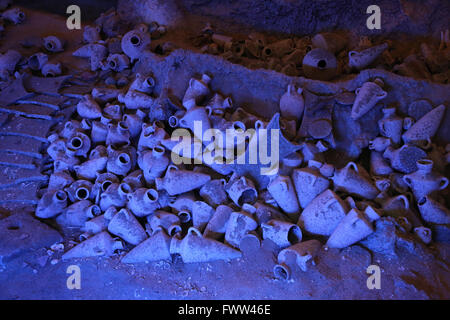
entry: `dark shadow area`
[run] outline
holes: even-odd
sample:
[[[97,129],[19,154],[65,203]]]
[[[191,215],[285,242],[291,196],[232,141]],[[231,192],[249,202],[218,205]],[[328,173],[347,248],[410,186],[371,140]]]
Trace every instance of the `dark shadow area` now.
[[[33,9],[61,15],[65,15],[68,6],[73,5],[78,5],[81,9],[82,17],[82,21],[92,21],[96,19],[101,13],[117,5],[117,0],[97,0],[93,1],[89,0],[61,0],[57,1],[51,0],[41,0],[37,1],[29,0],[19,0],[15,1],[15,5],[23,6],[30,9]]]

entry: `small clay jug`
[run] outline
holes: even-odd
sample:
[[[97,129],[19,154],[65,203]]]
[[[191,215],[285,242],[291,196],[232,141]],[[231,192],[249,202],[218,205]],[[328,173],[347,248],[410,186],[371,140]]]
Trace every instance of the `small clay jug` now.
[[[318,168],[313,166],[316,161],[310,160],[308,163],[308,167],[298,169],[294,169],[292,174],[292,178],[295,188],[300,206],[304,208],[317,196],[327,189],[328,189],[329,185],[329,180],[320,173]]]
[[[403,126],[403,119],[395,114],[396,110],[395,108],[385,108],[382,110],[384,115],[382,119],[378,121],[380,132],[383,136],[390,139],[395,144],[399,144],[401,141],[401,137]]]
[[[332,177],[335,187],[337,191],[343,191],[353,195],[356,195],[362,198],[373,200],[379,192],[363,168],[359,167],[353,162],[349,162],[344,168],[336,170],[334,176]]]
[[[280,102],[280,108],[282,117],[289,119],[293,119],[299,122],[303,114],[304,108],[304,99],[302,95],[303,88],[297,88],[293,85],[288,85],[287,92],[281,97]]]
[[[428,159],[422,159],[417,161],[417,171],[406,175],[403,177],[403,181],[410,187],[416,199],[418,200],[426,196],[435,191],[442,190],[447,187],[449,182],[448,178],[444,177],[433,171],[433,161]]]

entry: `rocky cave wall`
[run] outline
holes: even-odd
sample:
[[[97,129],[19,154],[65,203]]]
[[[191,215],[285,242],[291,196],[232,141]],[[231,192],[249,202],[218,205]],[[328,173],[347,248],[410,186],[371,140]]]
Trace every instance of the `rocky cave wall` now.
[[[318,1],[300,0],[277,0],[273,1],[255,0],[144,0],[131,1],[127,0],[118,0],[118,10],[125,18],[138,19],[145,22],[156,21],[160,23],[174,26],[184,23],[186,16],[195,16],[204,19],[210,19],[211,23],[226,24],[228,28],[240,30],[243,26],[263,31],[302,35],[332,30],[349,30],[361,34],[386,36],[391,33],[405,33],[411,35],[431,35],[438,37],[441,30],[449,28],[450,2],[445,0],[380,0],[375,2],[370,0],[355,1],[343,0],[322,0]],[[370,30],[366,28],[366,8],[374,3],[381,8],[381,30]]]

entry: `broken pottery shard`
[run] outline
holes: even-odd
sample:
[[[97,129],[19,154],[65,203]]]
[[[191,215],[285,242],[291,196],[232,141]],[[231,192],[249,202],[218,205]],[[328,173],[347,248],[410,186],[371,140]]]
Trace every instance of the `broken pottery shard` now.
[[[158,210],[152,215],[147,217],[148,226],[146,226],[147,232],[151,232],[152,235],[160,229],[166,232],[169,236],[173,236],[181,232],[180,219],[177,215],[169,212]]]
[[[422,219],[428,223],[433,224],[446,225],[450,225],[450,210],[443,204],[435,200],[428,196],[426,196],[418,200],[418,206]]]
[[[291,267],[289,267],[290,262],[294,262],[302,271],[307,272],[307,262],[311,260],[313,265],[314,259],[318,253],[322,245],[318,240],[313,239],[295,244],[287,248],[282,250],[278,255],[278,264],[274,267],[273,271],[275,276],[280,279],[289,280],[291,277]]]
[[[267,189],[278,205],[283,211],[293,221],[297,221],[299,215],[300,209],[298,201],[296,192],[291,177],[279,175],[271,181],[267,187]]]
[[[204,185],[202,187],[199,192],[201,197],[211,206],[216,207],[221,204],[228,202],[227,194],[225,190],[226,179],[214,179],[216,180],[211,180]]]
[[[239,258],[242,256],[241,252],[216,240],[203,237],[201,233],[196,228],[190,227],[186,236],[182,239],[175,237],[172,238],[170,246],[170,254],[180,254],[184,263],[205,262],[209,262],[219,260],[229,260]]]
[[[316,197],[328,188],[330,183],[328,179],[321,175],[319,171],[311,166],[304,168],[294,169],[291,175],[295,188],[299,202],[300,206],[304,208]]]
[[[120,241],[116,241],[105,231],[93,236],[82,242],[64,254],[61,258],[64,260],[76,258],[90,257],[107,256],[112,256],[115,250],[121,248]]]
[[[334,248],[344,248],[349,246],[365,238],[373,232],[374,230],[371,223],[365,218],[364,214],[353,208],[341,221],[329,238],[327,242],[327,246]]]
[[[203,232],[203,231],[210,220],[214,214],[214,209],[206,203],[202,201],[195,201],[193,205],[191,215],[192,213],[192,218],[193,226],[197,228],[198,230]]]
[[[132,250],[123,258],[122,258],[121,262],[126,263],[136,263],[157,261],[164,260],[171,260],[170,247],[171,238],[166,234],[167,233],[160,228],[155,230],[149,238],[141,243]]]
[[[263,235],[263,239],[269,239],[279,246],[282,249],[299,242],[302,240],[302,236],[301,229],[296,225],[289,222],[278,220],[273,219],[265,223],[261,223],[261,227]]]
[[[241,206],[245,203],[253,204],[257,199],[258,194],[256,189],[252,181],[243,176],[238,178],[235,174],[230,179],[226,187],[226,191],[229,197],[237,206]]]
[[[233,210],[231,207],[224,205],[219,205],[216,209],[214,214],[208,223],[203,234],[206,238],[212,238],[217,240],[223,237],[226,231],[228,221]]]
[[[229,220],[227,223],[225,237],[225,243],[237,248],[240,248],[241,242],[246,235],[251,232],[255,230],[258,226],[257,222],[252,215],[246,212],[242,211],[243,212],[231,212]]]
[[[441,123],[443,117],[446,111],[446,107],[444,105],[440,105],[430,111],[422,117],[405,132],[402,136],[404,142],[406,143],[418,141],[426,141],[431,139],[436,133]]]
[[[334,230],[345,216],[347,211],[347,206],[341,198],[332,191],[328,189],[311,201],[303,211],[298,222],[299,226],[306,231],[312,234],[322,235],[327,236],[331,235]]]
[[[147,238],[147,236],[143,228],[139,222],[133,214],[128,210],[123,208],[113,217],[108,225],[108,231],[120,237],[130,244],[137,245],[143,241]]]
[[[418,227],[414,228],[414,234],[424,243],[428,245],[432,240],[432,234],[431,229],[421,226],[422,227]]]

